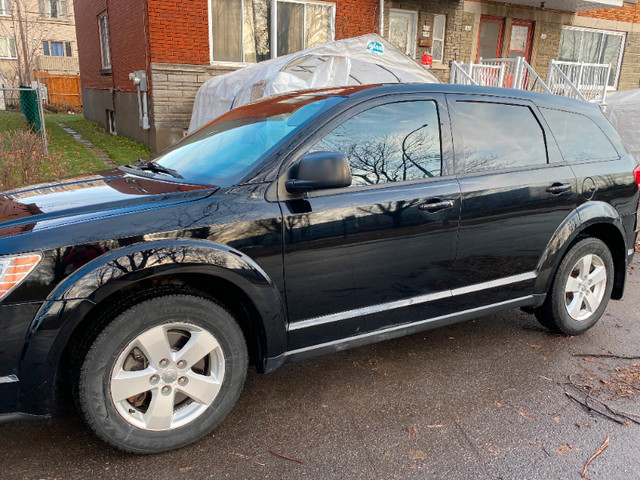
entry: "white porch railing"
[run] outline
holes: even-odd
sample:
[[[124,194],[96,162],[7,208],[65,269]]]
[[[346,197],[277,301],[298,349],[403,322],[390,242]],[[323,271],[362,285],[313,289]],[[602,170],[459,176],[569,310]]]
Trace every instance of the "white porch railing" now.
[[[524,58],[520,57],[515,58],[504,58],[480,59],[480,65],[497,66],[501,66],[505,67],[504,83],[500,86],[508,88],[514,88],[523,90],[536,91],[542,93],[553,93],[537,74]]]
[[[450,83],[479,85],[527,90],[548,93],[553,93],[523,58],[498,59],[481,59],[480,63],[476,64],[472,62],[466,63],[453,62],[451,72]]]
[[[579,62],[570,62],[551,60],[549,66],[549,71],[547,79],[547,84],[553,93],[580,99],[596,103],[605,104],[607,86],[611,68],[610,64],[591,64]]]
[[[520,58],[505,58],[483,59],[477,64],[472,62],[464,63],[452,62],[450,83],[456,84],[477,85],[519,89],[559,95],[586,101],[605,104],[607,85],[610,74],[611,65],[603,64],[590,64],[575,62],[564,62],[551,60],[546,84],[524,59]]]

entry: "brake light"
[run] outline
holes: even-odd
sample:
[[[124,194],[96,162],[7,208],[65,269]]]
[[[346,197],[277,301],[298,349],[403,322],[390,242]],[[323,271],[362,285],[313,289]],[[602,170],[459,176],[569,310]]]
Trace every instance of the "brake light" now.
[[[13,257],[0,257],[0,300],[3,298],[21,282],[33,271],[40,261],[42,257],[38,254],[25,255]]]
[[[634,177],[639,189],[640,189],[640,165],[638,165],[633,171]]]

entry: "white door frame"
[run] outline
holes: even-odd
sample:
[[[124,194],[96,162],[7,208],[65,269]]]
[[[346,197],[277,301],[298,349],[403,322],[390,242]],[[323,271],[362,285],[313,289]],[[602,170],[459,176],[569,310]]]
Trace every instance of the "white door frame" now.
[[[408,52],[404,52],[408,55],[414,59],[416,54],[417,34],[418,11],[398,9],[391,8],[389,11],[389,31],[388,38],[390,38],[391,17],[395,14],[400,17],[410,18],[409,19],[411,27],[407,33],[408,47]]]

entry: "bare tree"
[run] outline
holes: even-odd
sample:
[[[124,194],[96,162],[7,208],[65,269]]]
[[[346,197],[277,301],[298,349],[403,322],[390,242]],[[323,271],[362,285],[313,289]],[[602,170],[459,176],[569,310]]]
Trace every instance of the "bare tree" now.
[[[50,23],[43,19],[39,11],[38,2],[33,0],[11,0],[9,4],[12,15],[10,20],[0,22],[0,33],[4,36],[15,39],[15,44],[17,55],[17,59],[14,69],[14,77],[20,85],[30,85],[33,78],[33,72],[37,66],[37,60],[42,48],[42,43],[50,31],[51,27]]]

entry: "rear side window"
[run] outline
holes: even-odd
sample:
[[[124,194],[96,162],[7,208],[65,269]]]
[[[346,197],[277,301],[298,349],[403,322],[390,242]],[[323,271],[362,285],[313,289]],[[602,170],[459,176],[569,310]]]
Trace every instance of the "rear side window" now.
[[[510,169],[547,164],[546,144],[543,130],[529,107],[525,106],[492,103],[457,101],[456,105],[457,117],[457,131],[461,133],[463,143],[464,173],[501,169]]]
[[[441,147],[439,121],[436,104],[433,100],[391,103],[375,107],[351,117],[328,134],[312,147],[311,152],[324,151],[339,152],[346,155],[350,163],[353,186],[371,185],[384,183],[424,179],[441,176]]]
[[[557,110],[541,108],[543,114],[552,130],[564,159],[569,162],[575,162],[595,160],[604,160],[618,158],[618,153],[602,130],[589,118],[580,114]]]

